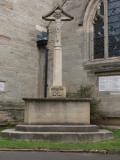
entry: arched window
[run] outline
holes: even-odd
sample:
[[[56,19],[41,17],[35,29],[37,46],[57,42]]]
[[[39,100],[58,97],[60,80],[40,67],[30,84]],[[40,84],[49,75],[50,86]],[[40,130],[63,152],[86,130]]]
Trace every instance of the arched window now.
[[[94,21],[94,54],[93,59],[98,59],[105,58],[116,57],[120,56],[120,0],[100,0],[99,3],[98,9],[97,9]]]
[[[104,59],[112,60],[112,57],[116,57],[116,61],[120,54],[120,0],[90,0],[89,4],[86,10],[86,12],[84,18],[84,23],[83,23],[85,35],[85,51],[86,59],[90,60],[91,61],[95,60],[96,61],[101,59],[106,60]],[[88,56],[89,54],[89,58]]]

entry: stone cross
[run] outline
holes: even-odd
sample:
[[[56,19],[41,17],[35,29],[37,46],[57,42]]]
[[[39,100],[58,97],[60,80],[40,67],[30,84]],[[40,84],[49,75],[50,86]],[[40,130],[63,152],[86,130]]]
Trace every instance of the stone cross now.
[[[50,21],[54,21],[55,23],[55,37],[54,50],[53,67],[53,85],[50,90],[50,96],[53,97],[58,97],[56,98],[61,97],[59,98],[64,97],[66,96],[66,90],[64,86],[63,88],[62,79],[62,51],[61,36],[62,30],[61,25],[62,27],[62,21],[70,21],[74,18],[73,17],[69,15],[64,11],[63,10],[60,6],[57,7],[51,12],[42,18],[45,20]]]

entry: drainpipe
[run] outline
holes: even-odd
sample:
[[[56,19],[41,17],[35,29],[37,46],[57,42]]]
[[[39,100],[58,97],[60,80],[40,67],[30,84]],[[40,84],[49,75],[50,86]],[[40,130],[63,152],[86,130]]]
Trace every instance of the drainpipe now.
[[[44,85],[44,97],[47,98],[48,82],[48,48],[46,46],[45,51],[45,73],[44,78],[45,76]]]
[[[48,82],[48,47],[47,46],[48,42],[48,38],[49,32],[48,28],[46,29],[47,28],[43,28],[39,26],[37,26],[37,30],[39,30],[39,34],[37,36],[37,42],[36,40],[37,44],[37,46],[40,50],[41,48],[44,49],[45,53],[45,60],[44,75],[44,98],[47,98],[47,94]]]

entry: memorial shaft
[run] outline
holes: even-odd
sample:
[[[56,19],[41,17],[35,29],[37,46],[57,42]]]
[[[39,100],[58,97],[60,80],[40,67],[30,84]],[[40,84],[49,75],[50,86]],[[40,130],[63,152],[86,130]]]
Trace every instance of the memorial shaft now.
[[[62,52],[61,37],[61,18],[55,20],[56,25],[55,36],[55,41],[54,52],[53,67],[53,86],[62,86]]]
[[[55,8],[55,9],[45,16],[42,18],[48,21],[54,21],[55,23],[55,39],[54,46],[53,63],[53,82],[51,87],[50,88],[50,94],[49,94],[51,98],[61,98],[66,97],[66,88],[63,86],[62,81],[62,45],[61,40],[62,36],[61,38],[62,30],[62,21],[70,21],[74,18],[73,17],[69,15],[59,6]]]

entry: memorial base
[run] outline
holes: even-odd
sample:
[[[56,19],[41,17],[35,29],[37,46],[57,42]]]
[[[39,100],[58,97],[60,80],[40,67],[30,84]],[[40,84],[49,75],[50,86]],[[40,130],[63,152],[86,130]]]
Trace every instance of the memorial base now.
[[[18,139],[25,140],[37,140],[44,141],[42,140],[55,142],[74,143],[81,143],[87,142],[85,143],[92,142],[97,142],[103,140],[113,139],[112,132],[105,130],[99,130],[96,126],[86,125],[80,125],[76,126],[72,125],[71,126],[67,125],[46,125],[20,125],[16,126],[16,129],[7,129],[3,131],[2,132],[2,136],[6,138]]]
[[[24,99],[25,101],[25,106],[24,123],[29,124],[68,124],[76,124],[74,125],[81,124],[90,124],[90,99],[61,99],[57,98],[59,99]]]
[[[31,140],[43,140],[59,142],[76,143],[83,142],[87,142],[91,141],[94,142],[102,140],[111,139],[113,138],[112,133],[112,132],[104,130],[99,130],[97,126],[95,125],[90,125],[90,99],[37,99],[24,99],[25,101],[25,111],[24,124],[22,125],[18,125],[17,124],[16,129],[9,129],[2,131],[2,136],[8,138],[18,139]]]

